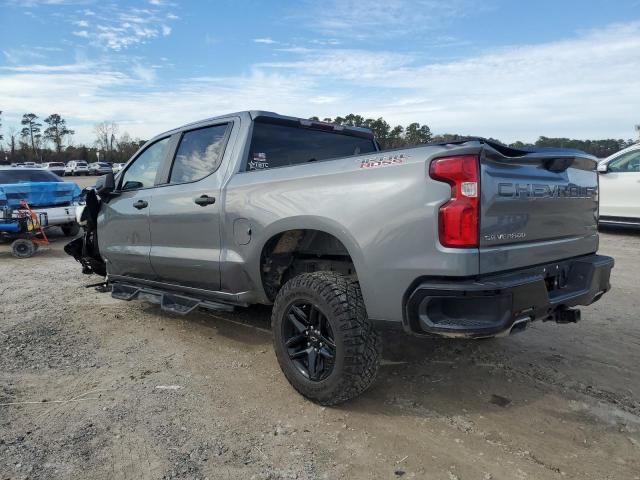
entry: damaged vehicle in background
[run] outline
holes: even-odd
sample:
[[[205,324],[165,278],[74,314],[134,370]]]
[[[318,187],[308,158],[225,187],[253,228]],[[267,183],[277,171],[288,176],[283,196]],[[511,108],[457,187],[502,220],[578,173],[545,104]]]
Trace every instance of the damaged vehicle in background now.
[[[83,272],[101,274],[115,299],[151,299],[170,312],[187,313],[196,308],[223,309],[271,303],[274,350],[286,378],[302,395],[323,405],[337,404],[361,394],[373,381],[378,370],[384,328],[399,328],[417,337],[482,338],[507,335],[524,329],[534,320],[574,323],[581,318],[576,306],[592,304],[608,291],[613,258],[597,255],[598,182],[595,158],[576,150],[517,150],[482,139],[381,151],[369,129],[330,124],[254,110],[212,118],[161,134],[144,145],[115,178],[112,173],[99,178],[82,214],[86,234],[64,248],[82,264]]]
[[[76,208],[82,200],[82,191],[79,186],[71,182],[66,182],[55,174],[42,168],[34,168],[24,167],[20,168],[0,167],[0,220],[13,218],[22,201],[26,202],[39,218],[43,219],[43,227],[60,227],[65,236],[74,236],[79,233],[80,227],[76,220]]]

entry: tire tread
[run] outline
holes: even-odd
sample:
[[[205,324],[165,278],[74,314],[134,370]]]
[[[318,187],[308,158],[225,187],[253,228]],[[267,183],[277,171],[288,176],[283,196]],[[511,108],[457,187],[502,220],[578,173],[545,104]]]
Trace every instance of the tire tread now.
[[[330,389],[322,389],[310,388],[297,378],[299,374],[284,365],[289,359],[278,358],[282,369],[290,383],[304,396],[322,405],[334,405],[356,397],[366,390],[375,380],[378,370],[381,351],[381,339],[368,318],[360,287],[356,279],[349,278],[337,273],[328,271],[300,274],[293,278],[282,287],[275,300],[271,322],[274,327],[274,342],[280,341],[279,334],[275,330],[279,324],[277,316],[282,314],[281,310],[286,306],[290,292],[302,289],[317,293],[329,306],[332,311],[327,313],[331,315],[343,335],[344,360],[343,371],[339,372],[340,381]]]

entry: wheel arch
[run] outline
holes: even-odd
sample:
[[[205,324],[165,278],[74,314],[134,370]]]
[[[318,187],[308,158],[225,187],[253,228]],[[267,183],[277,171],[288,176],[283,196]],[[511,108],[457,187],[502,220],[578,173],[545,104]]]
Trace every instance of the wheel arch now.
[[[307,216],[299,216],[297,217],[290,217],[274,223],[264,230],[260,243],[259,252],[257,256],[257,277],[264,296],[272,302],[273,296],[265,286],[265,281],[263,273],[265,258],[274,248],[280,238],[293,232],[303,232],[303,238],[311,234],[316,236],[321,244],[333,247],[341,247],[344,251],[345,256],[349,258],[353,265],[356,275],[360,278],[366,275],[367,269],[360,245],[348,232],[346,228],[334,220],[325,217]],[[335,241],[336,245],[330,245],[330,241]],[[330,252],[327,256],[333,256]],[[294,248],[291,252],[297,251]]]

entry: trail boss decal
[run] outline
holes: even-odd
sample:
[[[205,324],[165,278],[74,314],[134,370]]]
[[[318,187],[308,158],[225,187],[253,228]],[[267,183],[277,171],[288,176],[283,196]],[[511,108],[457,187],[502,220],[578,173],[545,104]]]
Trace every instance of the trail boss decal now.
[[[402,164],[407,157],[408,159],[408,155],[404,154],[396,154],[394,155],[386,155],[378,157],[371,157],[361,160],[360,164],[360,168],[371,168],[391,166],[393,165]]]

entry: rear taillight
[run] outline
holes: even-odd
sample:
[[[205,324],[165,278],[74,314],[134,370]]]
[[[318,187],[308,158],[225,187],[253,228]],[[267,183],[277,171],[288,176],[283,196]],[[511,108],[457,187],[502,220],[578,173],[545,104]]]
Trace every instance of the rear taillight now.
[[[473,155],[461,155],[435,159],[430,166],[430,176],[435,180],[445,182],[451,185],[451,199],[440,207],[439,214],[439,235],[441,244],[446,247],[461,248],[477,247],[479,243],[480,193],[478,157]]]

